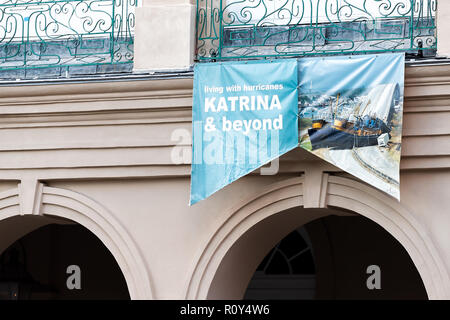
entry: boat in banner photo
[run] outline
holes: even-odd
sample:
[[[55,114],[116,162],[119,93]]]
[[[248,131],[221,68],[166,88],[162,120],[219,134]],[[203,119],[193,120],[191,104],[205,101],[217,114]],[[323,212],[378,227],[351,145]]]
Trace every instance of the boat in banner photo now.
[[[391,137],[392,121],[396,111],[400,110],[400,88],[398,84],[382,84],[374,87],[369,90],[367,95],[351,96],[342,96],[339,92],[336,97],[329,97],[328,101],[328,105],[306,107],[302,109],[301,116],[309,115],[312,120],[311,126],[307,131],[309,136],[312,150],[323,148],[338,149],[348,149],[372,146],[386,147],[390,143]]]

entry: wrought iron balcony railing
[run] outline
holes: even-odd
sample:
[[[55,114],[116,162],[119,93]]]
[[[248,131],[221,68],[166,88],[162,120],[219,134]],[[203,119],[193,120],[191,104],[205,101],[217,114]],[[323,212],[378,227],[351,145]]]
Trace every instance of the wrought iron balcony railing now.
[[[197,0],[197,59],[202,60],[281,56],[305,56],[309,55],[404,51],[435,50],[437,43],[435,17],[437,0]]]
[[[0,70],[6,73],[21,70],[53,67],[61,72],[61,68],[105,65],[104,68],[116,64],[130,63],[133,59],[133,34],[135,21],[134,12],[138,0],[55,0],[51,1],[41,0],[0,0]]]

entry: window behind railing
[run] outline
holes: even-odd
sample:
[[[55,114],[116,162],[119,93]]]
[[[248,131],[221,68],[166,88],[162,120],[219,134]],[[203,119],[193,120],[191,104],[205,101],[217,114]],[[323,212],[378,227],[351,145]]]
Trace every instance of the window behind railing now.
[[[233,59],[257,57],[286,56],[306,56],[310,55],[401,51],[421,53],[425,50],[434,53],[437,45],[435,18],[437,0],[197,0],[197,60],[220,59]]]
[[[28,70],[46,68],[53,68],[60,72],[65,72],[71,68],[91,66],[107,68],[112,65],[117,64],[131,63],[133,59],[133,37],[135,20],[134,11],[138,0],[56,0],[52,1],[40,0],[0,0],[0,70],[4,71],[1,75],[23,69]]]

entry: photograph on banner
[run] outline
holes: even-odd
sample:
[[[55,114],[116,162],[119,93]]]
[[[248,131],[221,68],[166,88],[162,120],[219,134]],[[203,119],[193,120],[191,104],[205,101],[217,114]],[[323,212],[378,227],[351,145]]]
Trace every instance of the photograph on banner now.
[[[299,138],[300,146],[332,164],[398,199],[400,198],[399,183],[399,174],[401,150],[404,85],[404,53],[343,57],[311,58],[299,59]]]
[[[298,146],[298,75],[297,62],[294,58],[276,61],[250,61],[197,64],[194,69],[193,126],[193,146],[191,172],[191,205],[207,197],[236,180],[268,163]]]

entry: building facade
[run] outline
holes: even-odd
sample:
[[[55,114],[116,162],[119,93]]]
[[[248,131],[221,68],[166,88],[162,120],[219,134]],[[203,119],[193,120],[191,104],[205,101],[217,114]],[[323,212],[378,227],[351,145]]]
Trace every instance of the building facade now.
[[[0,293],[6,298],[216,299],[290,298],[295,299],[450,299],[450,140],[450,87],[450,38],[446,34],[450,4],[440,0],[436,12],[437,54],[424,58],[417,55],[406,63],[403,144],[401,163],[401,202],[301,149],[296,149],[281,157],[279,172],[274,175],[261,175],[255,172],[235,182],[198,204],[189,206],[193,78],[191,68],[194,61],[211,62],[226,55],[225,41],[220,54],[208,47],[207,61],[202,61],[199,45],[199,4],[186,0],[145,0],[135,9],[134,72],[127,64],[116,66],[114,74],[71,70],[71,77],[57,76],[30,68],[2,70],[0,93],[0,249],[3,253],[0,271]],[[370,287],[370,276],[379,272],[381,286]]]

